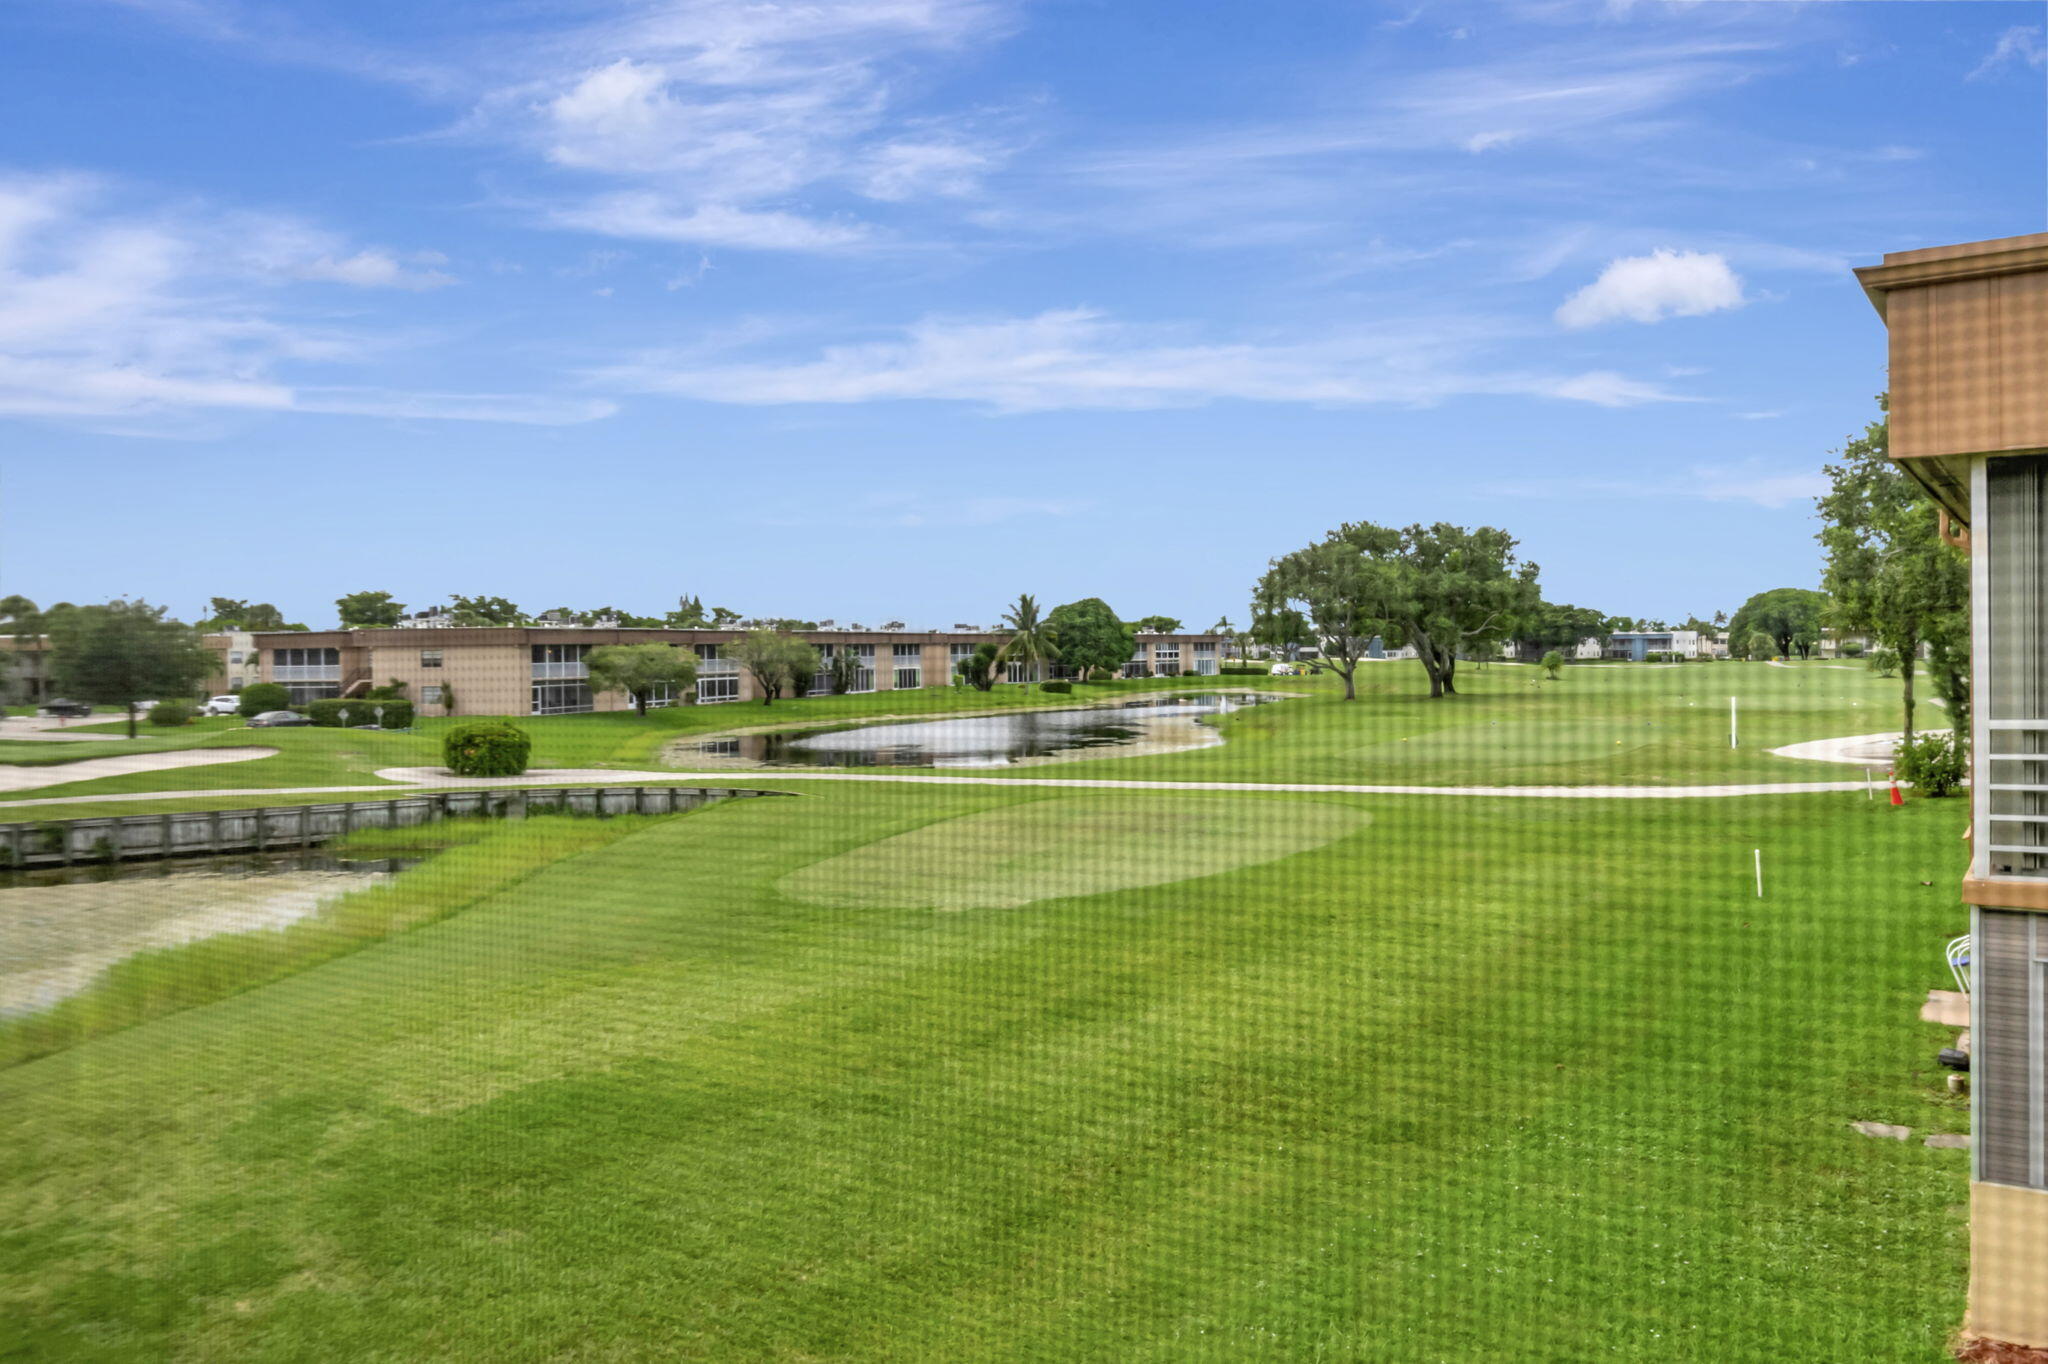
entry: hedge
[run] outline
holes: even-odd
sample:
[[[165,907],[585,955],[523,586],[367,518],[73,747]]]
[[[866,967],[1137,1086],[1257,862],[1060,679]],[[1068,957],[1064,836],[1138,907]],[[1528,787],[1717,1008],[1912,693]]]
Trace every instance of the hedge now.
[[[455,726],[446,732],[443,742],[444,763],[453,774],[464,776],[496,777],[518,775],[526,771],[532,743],[525,731],[503,720],[476,720]]]
[[[354,727],[377,724],[386,729],[406,729],[411,727],[414,716],[412,703],[401,700],[376,700],[364,698],[330,699],[313,700],[303,708],[316,726],[333,727]],[[381,721],[377,713],[380,709],[382,713]]]
[[[1071,682],[1064,680],[1049,680],[1040,684],[1040,690],[1047,693],[1062,694],[1069,693],[1073,690]]]
[[[148,712],[147,718],[151,724],[161,726],[179,726],[191,723],[197,707],[189,701],[173,699],[161,701]]]
[[[244,688],[239,694],[238,712],[245,719],[262,713],[289,708],[290,694],[286,687],[277,683],[254,683]]]

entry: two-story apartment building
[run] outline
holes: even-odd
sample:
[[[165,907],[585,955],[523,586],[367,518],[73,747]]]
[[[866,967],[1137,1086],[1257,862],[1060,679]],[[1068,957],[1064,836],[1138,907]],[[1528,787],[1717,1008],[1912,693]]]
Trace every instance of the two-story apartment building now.
[[[388,628],[302,632],[261,632],[252,638],[259,680],[283,684],[295,705],[401,681],[421,714],[538,715],[618,710],[632,706],[622,693],[594,693],[587,683],[587,654],[601,645],[659,643],[688,647],[700,660],[695,685],[682,695],[657,698],[657,704],[697,704],[761,699],[755,682],[728,653],[740,630],[552,626]],[[847,652],[857,659],[854,692],[887,691],[953,685],[958,664],[983,644],[1003,637],[982,631],[822,630],[794,632],[819,650],[822,662]],[[1140,634],[1132,659],[1121,669],[1125,676],[1212,676],[1220,670],[1223,638],[1212,634]],[[811,685],[814,692],[830,691],[829,675],[821,669]],[[1012,664],[1007,680],[1024,681],[1022,667]],[[1068,671],[1055,664],[1046,675],[1065,676]]]

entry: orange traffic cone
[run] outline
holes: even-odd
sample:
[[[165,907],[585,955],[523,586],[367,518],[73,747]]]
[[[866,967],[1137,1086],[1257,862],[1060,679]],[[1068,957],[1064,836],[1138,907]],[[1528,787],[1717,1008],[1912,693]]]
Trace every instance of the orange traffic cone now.
[[[1888,772],[1888,780],[1890,784],[1890,804],[1895,807],[1904,805],[1903,795],[1898,785],[1895,772]]]

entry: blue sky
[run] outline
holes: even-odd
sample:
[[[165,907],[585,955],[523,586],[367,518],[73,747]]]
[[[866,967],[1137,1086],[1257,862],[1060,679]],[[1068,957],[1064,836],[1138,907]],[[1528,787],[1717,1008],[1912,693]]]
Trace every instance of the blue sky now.
[[[1867,419],[1883,379],[1883,330],[1847,270],[1891,250],[2044,228],[2043,8],[2011,3],[1384,4],[939,0],[538,0],[517,4],[76,0],[7,9],[0,63],[0,588],[45,600],[141,595],[191,617],[212,594],[270,600],[318,626],[340,592],[379,587],[418,607],[460,592],[660,613],[682,592],[746,612],[934,625],[987,620],[1013,595],[1104,596],[1124,613],[1237,618],[1263,562],[1343,520],[1492,522],[1519,535],[1551,598],[1649,617],[1732,609],[1751,591],[1816,580],[1810,501],[1825,454]]]

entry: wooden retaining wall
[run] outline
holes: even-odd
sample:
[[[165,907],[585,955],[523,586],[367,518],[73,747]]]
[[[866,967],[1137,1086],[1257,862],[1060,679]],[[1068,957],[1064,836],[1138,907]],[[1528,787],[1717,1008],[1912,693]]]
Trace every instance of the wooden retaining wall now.
[[[668,786],[452,789],[378,800],[0,824],[0,865],[17,868],[219,853],[307,848],[357,830],[408,827],[453,817],[522,818],[528,814],[563,813],[598,816],[675,813],[721,800],[785,794],[758,790]]]

